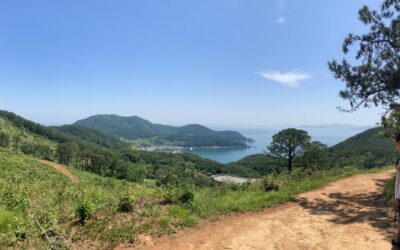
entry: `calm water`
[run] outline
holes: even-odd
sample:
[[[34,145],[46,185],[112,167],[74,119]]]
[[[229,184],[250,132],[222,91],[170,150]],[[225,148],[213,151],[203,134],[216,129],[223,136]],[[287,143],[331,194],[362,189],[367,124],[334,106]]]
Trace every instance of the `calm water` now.
[[[262,129],[235,129],[246,137],[254,139],[254,143],[249,144],[250,148],[218,148],[196,149],[192,152],[196,154],[209,159],[215,160],[222,163],[227,163],[239,160],[249,155],[263,153],[266,149],[267,145],[271,143],[273,135],[284,128],[278,128]],[[306,130],[312,136],[312,140],[317,140],[329,146],[331,146],[344,140],[369,128],[365,126],[362,127],[342,125],[327,125],[325,126],[306,126],[298,127],[296,128]]]

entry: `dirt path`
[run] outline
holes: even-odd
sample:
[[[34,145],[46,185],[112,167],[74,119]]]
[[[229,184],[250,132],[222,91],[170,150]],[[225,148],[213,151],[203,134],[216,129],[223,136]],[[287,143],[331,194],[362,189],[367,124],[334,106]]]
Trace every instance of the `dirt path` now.
[[[358,249],[362,250],[371,249],[383,250],[391,248],[390,240],[394,232],[392,220],[393,214],[381,203],[381,194],[384,181],[393,175],[394,171],[386,171],[380,173],[359,175],[337,181],[330,184],[323,188],[299,195],[295,201],[257,213],[248,213],[226,217],[218,221],[204,223],[197,228],[187,229],[173,236],[169,236],[153,241],[148,239],[143,241],[136,249],[180,249],[184,250],[193,249],[307,249]]]
[[[70,171],[61,165],[54,162],[49,161],[40,159],[33,159],[52,167],[66,176],[74,183],[79,183],[79,178],[71,173]]]

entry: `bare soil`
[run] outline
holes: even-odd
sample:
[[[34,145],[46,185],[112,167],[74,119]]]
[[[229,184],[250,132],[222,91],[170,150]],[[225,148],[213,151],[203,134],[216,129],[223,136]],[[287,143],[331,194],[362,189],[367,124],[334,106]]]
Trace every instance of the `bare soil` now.
[[[378,173],[358,175],[334,182],[320,189],[301,194],[292,202],[256,213],[247,213],[225,217],[218,221],[201,223],[198,227],[183,230],[174,235],[167,236],[160,238],[153,238],[141,235],[139,239],[139,244],[133,249],[150,249],[155,250],[180,249],[184,250],[195,249],[320,249],[342,249],[361,250],[372,249],[383,250],[392,248],[390,242],[395,232],[393,225],[393,213],[382,203],[382,191],[385,180],[393,176],[394,171],[385,171]],[[120,249],[127,248],[121,246]]]
[[[45,160],[39,159],[34,159],[42,163],[52,167],[69,178],[73,183],[79,183],[79,178],[71,173],[70,171],[61,165],[57,163]]]

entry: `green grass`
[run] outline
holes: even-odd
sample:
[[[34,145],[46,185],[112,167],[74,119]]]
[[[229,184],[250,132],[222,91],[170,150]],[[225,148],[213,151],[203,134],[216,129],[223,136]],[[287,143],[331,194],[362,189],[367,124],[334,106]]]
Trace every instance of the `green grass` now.
[[[352,168],[334,169],[323,172],[316,173],[307,177],[296,176],[296,173],[283,175],[277,177],[281,187],[279,191],[269,192],[262,191],[261,183],[257,182],[251,185],[247,188],[243,190],[230,190],[226,188],[208,188],[200,190],[196,194],[194,203],[191,209],[194,215],[204,219],[211,218],[216,218],[221,215],[234,212],[259,211],[267,207],[271,207],[293,200],[296,195],[314,189],[319,188],[333,181],[357,174],[379,172],[390,168],[385,166],[385,168],[363,169]]]
[[[47,243],[42,240],[45,236],[42,228],[55,244],[64,245],[64,239],[62,235],[66,234],[72,238],[78,238],[82,241],[87,240],[95,240],[100,236],[104,238],[104,247],[110,247],[109,242],[129,241],[136,237],[136,231],[129,230],[129,235],[121,233],[128,228],[132,229],[132,225],[124,224],[114,225],[112,230],[106,229],[107,223],[119,219],[118,206],[121,197],[128,195],[134,196],[136,200],[151,199],[153,190],[125,181],[102,177],[75,169],[69,168],[80,180],[80,184],[74,184],[66,177],[50,167],[29,159],[21,155],[0,152],[0,248],[8,247],[12,248],[26,246],[33,247],[36,243],[45,247]],[[84,225],[78,225],[76,209],[82,204],[90,204],[92,218]],[[135,221],[133,227],[140,227],[141,221]],[[141,213],[142,207],[136,206],[137,212]],[[42,229],[38,227],[37,222],[41,225]]]
[[[388,206],[392,205],[394,200],[395,194],[395,182],[396,178],[394,175],[394,177],[390,179],[385,183],[384,190],[384,201]]]
[[[259,211],[266,207],[271,207],[292,200],[297,194],[323,186],[332,181],[356,174],[380,171],[384,169],[364,169],[344,168],[315,173],[304,177],[304,171],[298,170],[291,174],[283,174],[274,179],[281,187],[277,192],[264,192],[261,181],[248,185],[241,186],[229,185],[218,185],[206,188],[187,187],[179,189],[168,189],[157,187],[152,179],[140,184],[100,176],[72,168],[67,168],[80,179],[80,184],[74,184],[66,177],[52,168],[27,158],[23,155],[0,151],[0,249],[13,249],[17,248],[34,249],[47,249],[51,246],[46,237],[50,239],[51,244],[58,248],[69,248],[85,242],[96,242],[96,248],[110,249],[121,243],[133,243],[140,233],[159,235],[171,233],[182,227],[189,227],[195,225],[202,219],[215,219],[222,215],[238,212]],[[133,201],[133,211],[129,213],[118,212],[119,202],[126,197]],[[183,204],[176,201],[183,191],[194,193],[194,200]],[[85,224],[80,224],[77,212],[78,207],[85,207],[84,212],[91,215]],[[160,203],[167,198],[172,199],[174,202],[163,205]]]

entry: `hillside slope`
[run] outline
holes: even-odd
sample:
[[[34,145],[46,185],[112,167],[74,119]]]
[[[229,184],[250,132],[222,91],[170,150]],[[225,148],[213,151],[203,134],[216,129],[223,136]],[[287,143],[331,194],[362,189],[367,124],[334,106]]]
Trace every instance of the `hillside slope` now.
[[[394,145],[393,141],[389,138],[383,136],[383,128],[379,127],[369,129],[352,137],[351,137],[344,141],[329,148],[329,152],[331,160],[333,166],[346,166],[353,165],[367,167],[367,168],[371,167],[380,166],[388,164],[392,164],[396,161],[398,154]]]
[[[142,224],[150,222],[145,216],[138,220],[131,215],[130,223],[121,225],[117,222],[123,217],[123,213],[118,212],[119,202],[127,197],[138,200],[153,196],[153,191],[143,186],[128,182],[100,176],[71,168],[67,169],[79,178],[79,182],[74,183],[66,176],[55,169],[47,165],[19,154],[14,154],[0,151],[0,170],[1,174],[0,183],[0,248],[48,249],[51,245],[56,249],[61,249],[66,247],[77,246],[85,247],[84,241],[89,240],[97,243],[97,247],[91,246],[86,248],[104,248],[114,242],[129,241],[134,240]],[[147,202],[134,206],[138,213],[146,211]],[[81,224],[82,216],[88,216],[85,225]],[[107,223],[112,223],[113,231],[106,227]]]
[[[13,152],[22,153],[38,158],[49,160],[72,166],[101,175],[140,182],[145,178],[155,179],[160,181],[166,178],[165,172],[177,173],[177,178],[184,178],[188,181],[192,181],[199,185],[208,185],[211,179],[203,174],[208,173],[223,172],[221,163],[216,162],[191,155],[185,155],[153,152],[135,151],[130,148],[130,144],[123,142],[90,129],[78,126],[68,126],[56,128],[52,127],[46,127],[23,118],[13,113],[5,111],[0,111],[0,148],[6,149]]]
[[[129,148],[130,144],[122,141],[113,137],[100,133],[96,130],[76,125],[62,125],[64,126],[55,127],[51,127],[57,130],[61,131],[65,133],[93,143],[95,143],[108,148]]]
[[[147,139],[156,139],[160,142],[161,141],[168,142],[178,146],[190,147],[211,146],[246,146],[247,138],[235,131],[214,131],[198,124],[192,124],[180,127],[170,126],[152,123],[137,116],[125,117],[114,115],[95,115],[76,122],[73,124],[93,129],[104,134],[118,138],[122,138],[126,140]]]

